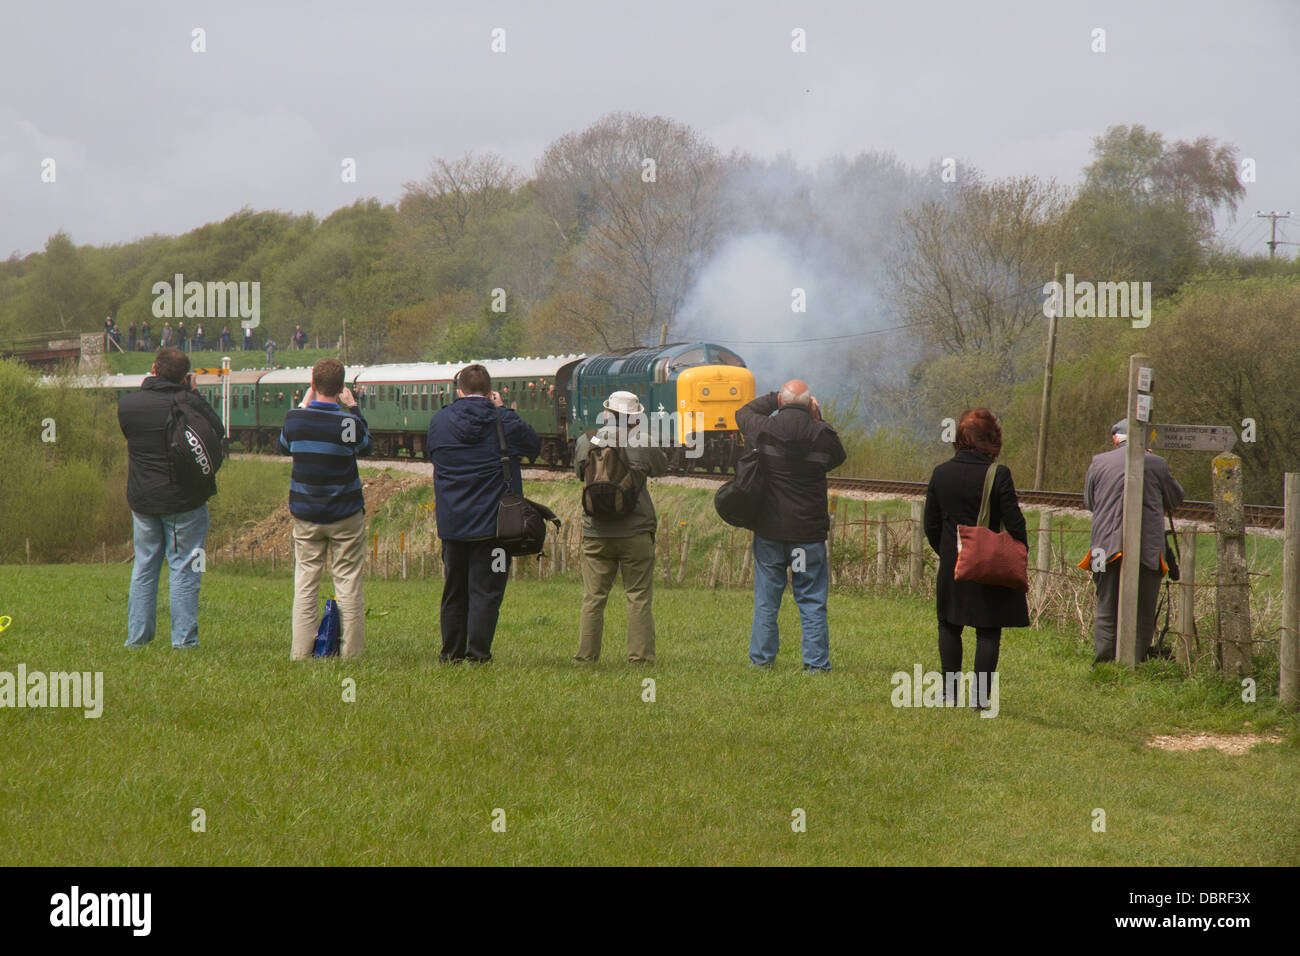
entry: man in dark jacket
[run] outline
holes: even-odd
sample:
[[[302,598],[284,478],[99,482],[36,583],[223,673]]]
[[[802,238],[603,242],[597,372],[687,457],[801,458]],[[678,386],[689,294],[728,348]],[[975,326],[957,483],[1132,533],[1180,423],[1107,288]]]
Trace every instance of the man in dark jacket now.
[[[1098,595],[1094,622],[1094,663],[1115,660],[1120,568],[1122,564],[1123,508],[1128,420],[1124,419],[1112,426],[1111,432],[1114,448],[1093,457],[1085,481],[1085,505],[1092,513],[1089,560]],[[1163,554],[1165,512],[1171,513],[1183,504],[1184,491],[1164,459],[1145,451],[1137,627],[1137,652],[1139,661],[1146,658],[1154,633],[1160,584],[1165,570]]]
[[[803,666],[807,672],[830,671],[827,602],[829,583],[826,541],[829,528],[826,473],[842,464],[846,456],[836,432],[821,416],[820,406],[804,381],[790,380],[779,391],[758,397],[736,412],[736,420],[749,446],[760,449],[765,477],[765,500],[753,540],[755,598],[749,655],[753,666],[767,668],[774,662],[779,646],[777,619],[785,588],[787,568],[791,571],[791,588],[801,617]]]
[[[428,454],[434,469],[437,528],[441,540],[445,576],[441,604],[442,646],[439,659],[444,662],[490,662],[491,646],[508,578],[510,559],[495,539],[498,507],[505,490],[497,428],[498,415],[503,427],[510,464],[512,490],[522,495],[520,456],[535,457],[541,449],[537,433],[515,412],[504,408],[500,395],[492,390],[490,375],[482,365],[474,364],[462,369],[456,378],[457,400],[434,415],[427,433]]]
[[[206,558],[203,550],[209,523],[206,500],[216,493],[215,476],[188,488],[173,477],[167,451],[166,432],[174,402],[184,403],[205,417],[219,436],[224,430],[220,417],[193,388],[189,358],[176,349],[160,348],[150,376],[145,378],[139,391],[122,395],[118,407],[119,424],[128,444],[129,463],[127,498],[133,514],[135,559],[129,597],[127,646],[143,646],[151,641],[155,635],[157,591],[164,553],[170,569],[171,638],[174,648],[198,646],[198,598]]]

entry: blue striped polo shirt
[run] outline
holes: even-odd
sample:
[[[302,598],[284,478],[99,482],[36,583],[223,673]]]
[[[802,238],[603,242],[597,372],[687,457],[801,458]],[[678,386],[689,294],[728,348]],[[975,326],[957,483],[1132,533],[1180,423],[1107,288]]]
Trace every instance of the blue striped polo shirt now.
[[[288,411],[279,440],[279,450],[293,457],[289,501],[291,514],[297,518],[319,524],[330,524],[351,516],[364,509],[364,500],[355,457],[369,455],[374,446],[364,418],[358,410],[346,410],[334,403],[312,401],[307,409],[294,408]]]

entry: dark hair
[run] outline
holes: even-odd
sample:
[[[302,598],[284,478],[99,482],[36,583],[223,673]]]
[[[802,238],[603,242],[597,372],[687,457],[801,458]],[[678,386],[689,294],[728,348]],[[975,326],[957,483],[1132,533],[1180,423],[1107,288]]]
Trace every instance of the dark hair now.
[[[963,413],[960,419],[954,444],[958,450],[968,449],[977,451],[995,460],[1000,453],[1002,445],[1002,432],[996,419],[987,408],[977,408]]]
[[[466,394],[489,395],[492,389],[491,376],[482,364],[472,364],[462,369],[456,376],[456,387]]]
[[[155,371],[158,376],[178,384],[183,382],[191,367],[190,359],[186,354],[177,349],[162,346],[156,353],[154,364]]]
[[[326,396],[338,396],[343,389],[345,374],[343,364],[336,358],[328,357],[320,360],[312,367],[312,384],[318,394]]]

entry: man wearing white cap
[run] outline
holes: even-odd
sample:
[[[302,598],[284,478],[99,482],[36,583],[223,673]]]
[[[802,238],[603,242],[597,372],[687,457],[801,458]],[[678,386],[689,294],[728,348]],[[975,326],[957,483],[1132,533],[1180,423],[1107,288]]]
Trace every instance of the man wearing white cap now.
[[[621,571],[627,602],[627,659],[634,663],[654,663],[655,633],[652,609],[656,516],[645,478],[667,472],[667,460],[663,449],[651,447],[641,426],[644,409],[634,393],[616,390],[604,403],[606,423],[593,434],[580,436],[575,449],[575,473],[584,482],[582,564],[584,594],[579,633],[579,647],[574,662],[595,662],[600,657],[604,610],[615,576]]]
[[[1129,420],[1122,419],[1110,428],[1114,448],[1093,457],[1085,481],[1085,506],[1092,512],[1090,554],[1080,565],[1092,569],[1097,596],[1094,624],[1094,664],[1115,660],[1120,567],[1127,556],[1122,554],[1124,484]],[[1165,570],[1163,559],[1164,512],[1173,513],[1184,501],[1184,492],[1164,459],[1145,451],[1137,624],[1138,661],[1146,657],[1154,633],[1160,584]]]

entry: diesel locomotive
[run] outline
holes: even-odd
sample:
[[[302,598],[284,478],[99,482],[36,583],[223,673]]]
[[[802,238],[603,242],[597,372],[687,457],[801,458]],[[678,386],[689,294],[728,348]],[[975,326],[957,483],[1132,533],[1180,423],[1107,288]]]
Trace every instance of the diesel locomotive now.
[[[665,448],[673,471],[729,469],[741,452],[744,444],[735,422],[735,411],[755,397],[755,378],[737,353],[710,343],[677,343],[654,347],[626,349],[599,354],[489,360],[483,362],[503,400],[535,429],[542,441],[537,459],[553,465],[570,464],[578,436],[601,425],[604,401],[613,390],[632,391],[646,408],[645,425],[651,440]],[[427,428],[434,413],[455,399],[454,376],[467,362],[450,364],[416,363],[346,367],[345,380],[358,399],[374,439],[376,456],[424,458]],[[196,375],[196,389],[226,420],[231,440],[250,450],[274,449],[286,412],[299,404],[310,383],[310,368],[283,369],[234,371],[229,374],[230,408],[224,409],[223,375]],[[79,386],[118,392],[139,388],[143,375],[112,375],[78,381]]]

